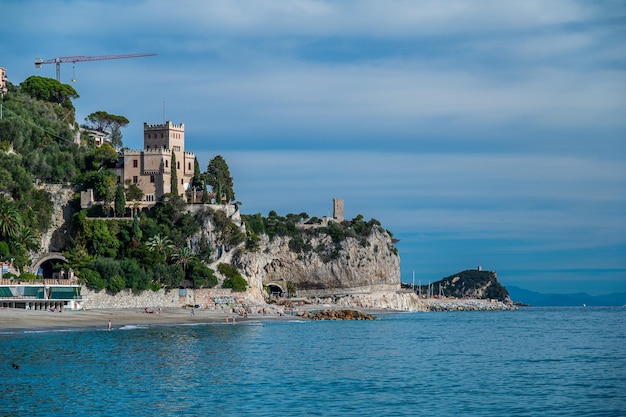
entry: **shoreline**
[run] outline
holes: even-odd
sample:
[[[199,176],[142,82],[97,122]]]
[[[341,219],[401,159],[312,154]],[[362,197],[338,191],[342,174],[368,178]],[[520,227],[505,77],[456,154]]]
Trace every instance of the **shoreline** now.
[[[53,312],[40,310],[34,311],[4,308],[0,310],[0,334],[19,333],[37,331],[91,330],[93,329],[108,330],[108,324],[111,320],[111,330],[118,330],[125,327],[134,326],[168,326],[225,323],[228,316],[228,324],[235,324],[239,322],[304,319],[300,316],[264,314],[249,314],[245,317],[219,310],[195,309],[192,316],[191,309],[177,308],[163,308],[160,313],[147,313],[140,309],[133,308],[125,309],[92,309],[80,311],[73,311]]]
[[[224,309],[170,307],[150,310],[147,314],[143,308],[103,308],[74,311],[53,312],[48,310],[28,310],[9,308],[0,308],[0,334],[6,334],[39,331],[59,331],[99,329],[107,331],[110,320],[112,330],[133,326],[167,326],[223,323],[234,324],[242,322],[259,321],[293,320],[312,321],[304,314],[328,310],[354,310],[377,317],[383,314],[407,312],[478,311],[492,311],[517,310],[517,306],[508,306],[501,303],[487,302],[483,300],[467,300],[429,300],[420,304],[421,308],[414,310],[403,310],[380,307],[356,305],[347,305],[343,303],[329,303],[325,300],[319,303],[310,303],[298,306],[294,309],[293,314],[286,313],[283,308],[268,305],[262,310],[267,312],[263,314],[260,309],[255,308],[256,312],[248,312],[246,316]]]

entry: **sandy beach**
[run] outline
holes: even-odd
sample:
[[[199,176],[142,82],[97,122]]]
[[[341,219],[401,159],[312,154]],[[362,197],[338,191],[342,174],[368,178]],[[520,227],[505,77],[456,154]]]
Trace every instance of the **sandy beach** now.
[[[112,329],[117,329],[125,326],[138,325],[162,325],[195,324],[219,322],[226,322],[227,316],[231,325],[235,317],[235,323],[252,320],[288,320],[298,317],[290,316],[280,316],[272,314],[250,314],[246,317],[241,317],[233,313],[228,313],[222,310],[194,309],[192,316],[191,309],[179,308],[166,308],[157,313],[147,313],[141,309],[95,309],[83,311],[70,311],[56,312],[4,308],[0,310],[0,332],[13,332],[40,330],[87,329],[107,329],[110,320]]]

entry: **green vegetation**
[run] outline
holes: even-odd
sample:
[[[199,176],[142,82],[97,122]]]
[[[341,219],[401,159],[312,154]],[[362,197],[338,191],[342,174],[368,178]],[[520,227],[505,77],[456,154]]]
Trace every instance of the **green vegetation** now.
[[[119,184],[115,170],[122,142],[121,129],[130,122],[123,116],[96,110],[85,119],[91,129],[108,133],[108,141],[98,147],[87,131],[80,130],[75,120],[73,100],[80,96],[71,86],[44,77],[30,77],[19,86],[9,83],[3,102],[3,117],[0,121],[0,246],[0,260],[14,259],[15,265],[22,271],[32,263],[31,256],[39,250],[40,236],[52,226],[53,203],[43,184],[61,184],[74,190],[76,196],[70,206],[71,224],[63,254],[81,281],[90,288],[115,292],[127,289],[137,291],[184,286],[211,287],[219,284],[215,272],[207,267],[216,252],[233,248],[244,242],[246,250],[258,251],[263,234],[271,238],[288,237],[290,250],[299,254],[314,250],[329,259],[339,256],[345,239],[357,239],[364,247],[369,244],[368,238],[375,229],[385,233],[377,220],[364,221],[361,214],[350,221],[325,223],[304,213],[281,216],[272,210],[266,218],[259,214],[242,216],[247,228],[247,235],[221,210],[213,210],[205,206],[190,213],[184,199],[178,197],[179,180],[175,168],[178,164],[173,152],[171,159],[172,176],[171,193],[147,212],[138,213],[139,202],[144,197],[141,189],[130,181]],[[214,197],[217,204],[235,202],[233,179],[224,158],[218,155],[210,161],[204,174],[195,160],[191,189],[202,193],[203,203]],[[223,287],[244,292],[248,284],[235,268],[221,263],[218,270],[225,278]],[[100,204],[81,211],[79,192],[91,188]],[[329,235],[328,244],[313,248],[311,238],[319,235]],[[210,221],[215,227],[211,231],[215,247],[201,226]],[[212,194],[205,191],[207,186],[212,186]]]
[[[112,145],[116,148],[120,148],[123,146],[121,128],[127,126],[130,122],[125,116],[110,114],[104,111],[97,111],[87,116],[85,120],[89,123],[88,127],[95,130],[108,134]]]
[[[205,180],[206,184],[210,185],[216,197],[216,204],[220,204],[223,202],[230,202],[234,201],[235,197],[233,182],[228,166],[222,156],[218,155],[209,162],[205,176]]]
[[[196,252],[189,243],[199,232],[204,221],[213,221],[222,246],[233,246],[243,242],[245,236],[222,211],[202,210],[187,214],[183,199],[173,198],[158,202],[150,212],[139,215],[133,209],[133,217],[125,217],[127,205],[136,208],[144,195],[135,183],[117,184],[117,175],[112,171],[119,158],[116,148],[122,146],[120,129],[130,123],[125,117],[101,111],[93,112],[85,119],[91,129],[107,133],[112,143],[106,142],[98,148],[86,132],[79,135],[72,100],[80,97],[71,86],[44,77],[30,77],[19,86],[8,83],[8,91],[3,100],[3,117],[0,121],[0,245],[0,261],[11,259],[20,270],[32,263],[30,256],[39,249],[40,235],[52,225],[53,204],[50,195],[35,184],[58,183],[73,187],[76,192],[90,188],[94,190],[95,198],[104,202],[103,207],[97,206],[88,210],[79,210],[78,194],[71,207],[74,211],[64,255],[68,260],[67,268],[72,268],[83,283],[93,289],[117,292],[125,288],[141,290],[190,285],[197,287],[212,287],[219,283],[213,271],[206,266],[214,251],[203,233]],[[234,197],[230,175],[225,161],[220,159],[218,175],[228,196]],[[196,172],[198,187],[204,187],[204,173]],[[111,215],[117,217],[102,221],[91,217]]]
[[[171,155],[171,174],[170,178],[171,194],[176,197],[179,195],[178,188],[177,167],[176,157],[174,152],[172,152]]]
[[[246,280],[240,275],[236,268],[230,265],[221,262],[218,266],[218,271],[224,275],[225,279],[222,286],[224,288],[230,288],[234,291],[238,292],[242,292],[246,290],[248,285]]]
[[[381,226],[380,222],[374,218],[366,222],[361,214],[357,215],[354,219],[341,222],[329,221],[326,226],[321,226],[321,220],[317,218],[309,218],[307,213],[279,215],[274,211],[270,211],[267,217],[263,217],[260,213],[249,215],[242,215],[242,219],[245,223],[248,233],[246,240],[246,249],[252,251],[259,250],[260,235],[267,235],[271,241],[277,237],[289,237],[289,249],[297,254],[314,250],[328,260],[335,259],[340,255],[342,248],[342,243],[349,238],[357,239],[363,247],[367,247],[369,243],[368,238],[375,229],[388,233]],[[328,246],[323,245],[314,248],[311,243],[311,237],[327,235],[331,238],[332,245]],[[395,251],[395,246],[391,249]]]
[[[439,289],[441,286],[441,291],[445,297],[454,297],[459,298],[472,297],[477,289],[484,289],[484,294],[482,298],[504,301],[509,297],[508,290],[497,281],[496,273],[492,271],[485,271],[474,269],[476,270],[466,270],[444,278],[436,282],[432,283],[433,295],[439,294]],[[422,294],[426,294],[428,290],[427,286],[422,286],[421,290]]]

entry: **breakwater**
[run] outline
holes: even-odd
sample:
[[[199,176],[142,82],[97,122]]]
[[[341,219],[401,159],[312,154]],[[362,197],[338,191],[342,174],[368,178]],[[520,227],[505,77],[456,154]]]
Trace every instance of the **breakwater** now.
[[[519,308],[512,304],[494,300],[474,299],[426,299],[424,300],[420,300],[425,307],[425,311],[503,311],[516,310]]]
[[[343,308],[352,308],[375,309],[399,311],[419,312],[436,311],[501,311],[516,310],[519,308],[513,304],[489,299],[464,299],[448,298],[444,299],[434,298],[419,298],[418,295],[410,291],[386,292],[380,291],[367,294],[351,295],[340,297],[314,298],[309,299],[309,303],[323,305],[336,305]]]

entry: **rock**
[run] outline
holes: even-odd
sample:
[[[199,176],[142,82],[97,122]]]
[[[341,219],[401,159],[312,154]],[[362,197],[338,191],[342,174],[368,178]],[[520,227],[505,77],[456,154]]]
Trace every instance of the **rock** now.
[[[311,320],[376,320],[376,318],[370,314],[365,313],[355,310],[321,310],[323,311],[311,312],[305,312],[300,316]]]
[[[364,240],[349,237],[342,241],[338,250],[330,236],[321,233],[306,235],[306,243],[313,249],[296,253],[289,248],[291,238],[287,237],[277,237],[271,240],[266,236],[262,236],[261,249],[255,252],[241,251],[233,255],[232,262],[253,287],[261,288],[271,282],[275,282],[281,285],[289,281],[294,285],[299,296],[308,297],[323,297],[368,294],[377,291],[394,293],[400,289],[400,259],[388,233],[382,227],[373,229],[371,234]]]

